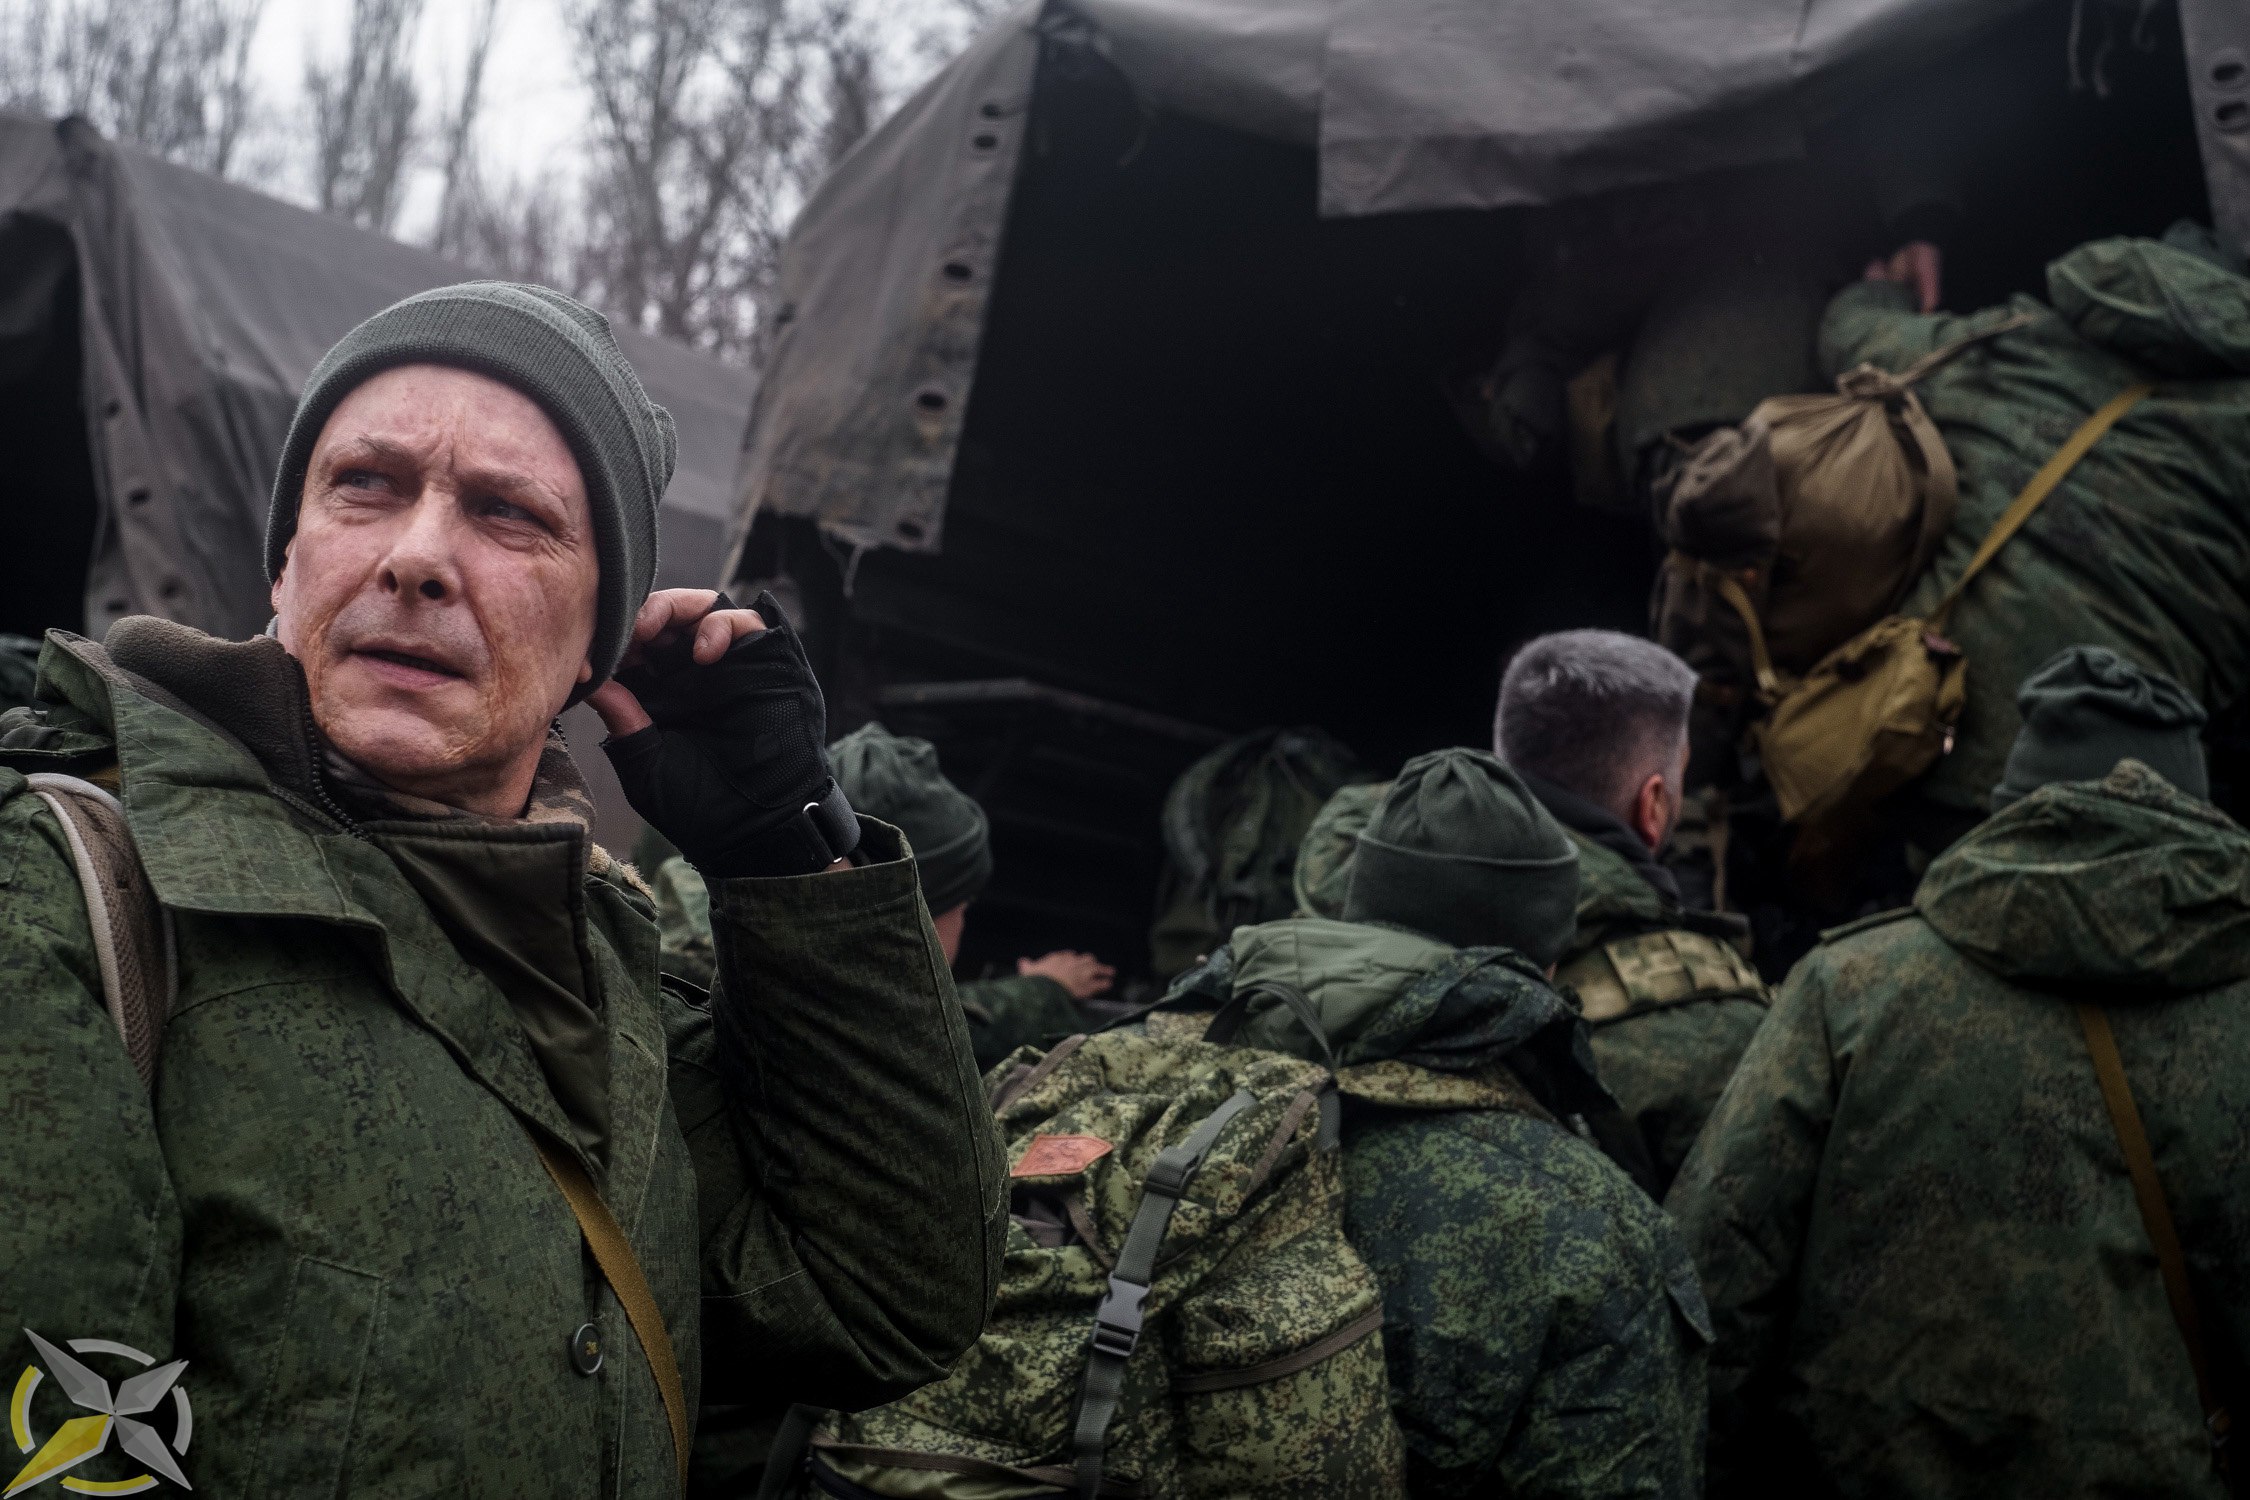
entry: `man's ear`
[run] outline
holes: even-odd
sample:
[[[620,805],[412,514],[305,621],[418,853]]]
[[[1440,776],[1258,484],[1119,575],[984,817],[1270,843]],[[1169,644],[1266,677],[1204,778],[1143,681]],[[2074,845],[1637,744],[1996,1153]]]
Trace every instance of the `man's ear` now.
[[[1663,772],[1650,772],[1638,788],[1633,801],[1631,824],[1633,832],[1653,851],[1660,847],[1669,831],[1672,820],[1672,793]]]
[[[285,544],[283,566],[276,574],[269,588],[269,605],[276,617],[280,613],[282,589],[287,575],[288,562],[293,554],[294,536]]]

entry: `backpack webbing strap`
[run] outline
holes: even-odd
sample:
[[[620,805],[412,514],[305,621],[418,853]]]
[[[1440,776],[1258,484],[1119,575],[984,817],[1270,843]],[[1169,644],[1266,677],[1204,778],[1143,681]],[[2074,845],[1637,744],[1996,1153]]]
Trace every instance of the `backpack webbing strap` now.
[[[1691,565],[1735,612],[1745,626],[1757,687],[1760,693],[1769,699],[1778,695],[1781,687],[1780,677],[1772,662],[1760,618],[1739,580],[1726,570],[1710,563],[1675,552],[1673,556]]]
[[[1077,1487],[1082,1500],[1095,1500],[1100,1493],[1107,1432],[1122,1397],[1125,1371],[1141,1335],[1144,1308],[1161,1244],[1181,1194],[1227,1124],[1256,1102],[1254,1094],[1239,1089],[1182,1141],[1160,1153],[1145,1178],[1141,1199],[1096,1314],[1074,1435]]]
[[[690,1428],[683,1383],[672,1344],[653,1293],[625,1235],[577,1158],[535,1132],[533,1137],[540,1159],[563,1193],[602,1274],[617,1297],[649,1363],[670,1423],[682,1495],[687,1490],[690,1446]]]
[[[1968,585],[2014,535],[2093,446],[2131,408],[2153,392],[2153,385],[2142,383],[2124,390],[2090,416],[2037,472],[1991,528],[1962,572],[1928,618],[1932,629],[1943,634],[1951,612]]]
[[[2112,1126],[2123,1152],[2142,1221],[2154,1249],[2170,1309],[2190,1359],[2216,1464],[2223,1476],[2227,1472],[2231,1415],[2214,1384],[2203,1342],[2198,1311],[2174,1220],[2106,1012],[2096,1004],[2079,1002],[2076,1008]]]
[[[819,1422],[824,1414],[823,1408],[797,1403],[791,1405],[777,1427],[754,1500],[788,1500],[795,1491]]]
[[[158,900],[143,868],[121,803],[107,790],[79,778],[53,773],[34,773],[26,778],[29,788],[48,808],[59,822],[85,902],[104,1003],[144,1089],[153,1088],[162,1033],[172,1007],[177,983],[172,917]]]
[[[1251,1001],[1260,994],[1270,994],[1279,999],[1313,1040],[1332,1078],[1339,1068],[1338,1060],[1317,1006],[1303,990],[1284,982],[1269,979],[1236,991],[1216,1013],[1204,1032],[1203,1041],[1221,1045],[1233,1045],[1242,1025],[1247,1021]],[[1321,1115],[1318,1148],[1331,1149],[1340,1144],[1341,1106],[1334,1089],[1323,1089],[1317,1097]],[[1295,1131],[1291,1122],[1288,1133]]]

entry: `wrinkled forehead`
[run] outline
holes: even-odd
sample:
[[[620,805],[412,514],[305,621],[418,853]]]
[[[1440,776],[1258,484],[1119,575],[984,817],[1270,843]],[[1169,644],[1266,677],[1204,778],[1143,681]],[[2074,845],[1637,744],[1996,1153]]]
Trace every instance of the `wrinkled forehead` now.
[[[315,442],[306,483],[316,484],[325,466],[354,454],[379,455],[444,469],[485,481],[511,476],[547,492],[583,516],[587,502],[582,470],[560,428],[531,397],[500,381],[467,369],[433,364],[408,364],[381,371],[350,391],[332,410]]]

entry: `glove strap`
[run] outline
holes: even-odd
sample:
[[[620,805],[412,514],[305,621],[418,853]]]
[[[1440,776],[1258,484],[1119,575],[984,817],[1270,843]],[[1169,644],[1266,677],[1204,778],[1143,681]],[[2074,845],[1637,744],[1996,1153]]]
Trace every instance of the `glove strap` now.
[[[821,797],[807,803],[796,814],[729,851],[721,878],[796,876],[816,872],[849,855],[860,844],[860,824],[843,791],[831,777]]]

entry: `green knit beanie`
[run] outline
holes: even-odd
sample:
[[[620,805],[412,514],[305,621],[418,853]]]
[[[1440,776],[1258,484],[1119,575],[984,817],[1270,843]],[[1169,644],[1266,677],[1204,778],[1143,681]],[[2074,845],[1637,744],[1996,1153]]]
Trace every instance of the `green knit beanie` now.
[[[2025,679],[2016,698],[2023,722],[2007,761],[2003,779],[1990,795],[1995,812],[2049,783],[2100,780],[2124,758],[2140,760],[2186,794],[2208,800],[2209,784],[2199,733],[2207,721],[2205,709],[2173,680],[2101,646],[2077,645],[2063,651]]]
[[[1302,840],[1293,876],[1294,892],[1300,914],[1333,919],[1341,918],[1353,860],[1360,835],[1377,812],[1392,783],[1382,782],[1350,785],[1336,792],[1316,815]]]
[[[878,722],[870,722],[830,746],[835,778],[855,810],[897,826],[905,833],[917,867],[927,909],[939,915],[974,899],[988,883],[992,869],[987,818],[981,807],[940,772],[936,748],[924,739],[894,735]]]
[[[590,652],[595,675],[573,692],[576,703],[609,677],[628,644],[635,614],[652,587],[657,561],[657,511],[676,464],[676,434],[670,414],[650,400],[601,313],[549,288],[505,282],[469,282],[416,294],[370,317],[344,336],[318,363],[303,390],[282,451],[269,514],[265,556],[270,579],[279,576],[294,531],[311,452],[329,416],[349,392],[386,369],[418,362],[459,367],[499,380],[536,401],[568,441],[586,486],[600,569],[596,622]]]
[[[1409,760],[1358,841],[1343,910],[1346,921],[1384,921],[1415,929],[1459,947],[1507,947],[1545,967],[1557,959],[1574,933],[1578,885],[1577,850],[1567,835],[1510,768],[1489,752],[1455,747]]]

